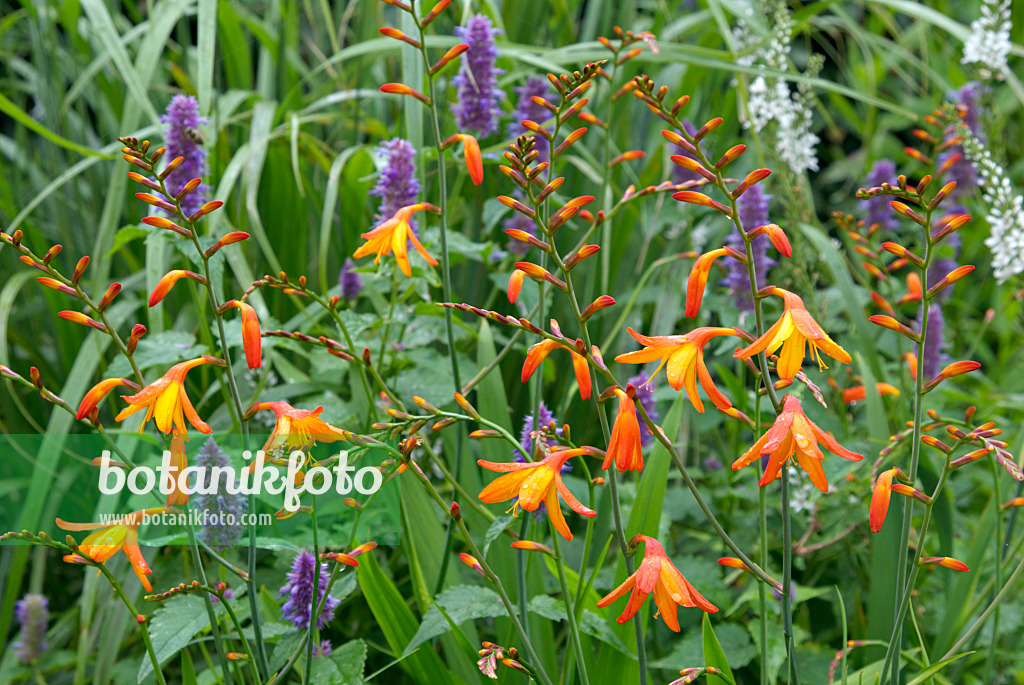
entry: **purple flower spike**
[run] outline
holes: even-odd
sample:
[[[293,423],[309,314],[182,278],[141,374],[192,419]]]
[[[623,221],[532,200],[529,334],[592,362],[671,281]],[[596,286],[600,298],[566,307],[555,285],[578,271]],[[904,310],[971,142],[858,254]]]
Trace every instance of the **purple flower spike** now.
[[[648,383],[649,377],[645,372],[641,372],[631,378],[626,382],[633,385],[636,390],[636,395],[644,409],[652,420],[656,422],[660,417],[655,408],[655,400],[653,394],[653,387]],[[641,444],[644,448],[653,442],[654,437],[650,432],[645,421],[638,415],[641,437]]]
[[[391,218],[400,208],[414,204],[420,188],[415,161],[416,151],[408,141],[400,138],[394,138],[380,144],[378,152],[383,162],[376,185],[369,193],[382,199],[375,218],[378,224]],[[410,219],[410,226],[416,231],[415,219]]]
[[[354,271],[355,265],[352,259],[348,257],[343,265],[339,275],[339,284],[341,296],[344,299],[351,302],[356,300],[361,290],[362,284],[360,275]]]
[[[544,78],[535,76],[530,78],[522,85],[513,89],[518,96],[516,108],[512,115],[513,119],[508,128],[508,135],[514,139],[525,132],[520,123],[526,119],[541,124],[552,117],[550,112],[532,101],[532,97],[548,98],[550,94],[549,82]],[[538,152],[536,163],[548,161],[549,147],[549,142],[541,136],[535,136],[535,148]]]
[[[167,177],[166,183],[169,191],[173,194],[177,194],[183,186],[193,179],[203,177],[207,172],[206,158],[207,152],[200,142],[202,138],[198,128],[207,123],[207,119],[199,116],[198,104],[194,96],[174,95],[160,121],[167,127],[165,137],[167,152],[164,159],[172,160],[180,156],[184,162]],[[182,209],[187,216],[193,214],[205,203],[207,198],[202,185],[201,185],[182,200]]]
[[[498,102],[501,93],[497,88],[497,76],[503,72],[495,66],[498,53],[495,43],[495,36],[501,32],[493,27],[489,18],[478,14],[470,18],[466,27],[455,27],[455,35],[468,45],[460,71],[452,83],[458,90],[456,103],[451,107],[459,129],[477,131],[481,137],[486,137],[497,130]]]
[[[769,223],[768,209],[770,196],[765,194],[759,185],[755,185],[746,191],[738,200],[739,215],[745,230],[750,230]],[[728,288],[739,309],[743,311],[753,311],[753,304],[750,294],[750,282],[746,267],[735,260],[728,260],[727,273],[723,280],[723,285]],[[764,284],[768,270],[777,263],[768,254],[769,239],[763,235],[755,239],[752,245],[755,271],[760,286]],[[735,231],[730,231],[725,238],[726,246],[745,252],[742,237]]]
[[[291,570],[287,575],[288,579],[279,591],[280,597],[288,597],[281,608],[281,617],[301,629],[308,629],[312,610],[314,575],[317,565],[312,553],[303,550],[294,559]],[[317,629],[321,628],[333,619],[335,609],[341,603],[338,599],[328,596],[322,611],[317,618]],[[323,598],[331,578],[326,564],[319,564],[319,575],[317,605]]]
[[[23,664],[28,664],[38,659],[47,647],[45,640],[49,618],[48,599],[42,594],[27,594],[21,600],[16,601],[15,615],[21,626],[21,632],[18,641],[14,643],[18,660]]]
[[[222,469],[218,472],[219,480],[209,493],[198,492],[191,498],[198,515],[206,517],[206,524],[198,530],[198,537],[206,543],[217,549],[222,550],[236,543],[241,537],[243,530],[240,520],[248,508],[248,501],[244,494],[228,492],[229,478],[228,473],[235,473],[231,468],[229,459],[211,436],[204,444],[197,455],[196,466],[204,468],[206,473],[212,473],[215,468]],[[237,481],[230,486],[237,487]]]

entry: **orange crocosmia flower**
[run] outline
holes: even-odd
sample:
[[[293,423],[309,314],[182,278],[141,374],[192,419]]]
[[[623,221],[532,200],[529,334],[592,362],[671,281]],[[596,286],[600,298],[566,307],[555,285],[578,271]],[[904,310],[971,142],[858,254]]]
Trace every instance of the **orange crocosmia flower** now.
[[[312,410],[300,410],[283,401],[257,403],[246,413],[250,415],[259,410],[273,410],[277,418],[274,430],[262,450],[268,453],[282,447],[287,450],[304,449],[317,442],[332,442],[348,439],[349,433],[333,426],[318,418],[324,409],[321,405]],[[255,467],[255,461],[248,467],[251,472]]]
[[[869,511],[869,524],[872,532],[877,533],[882,529],[889,507],[894,477],[898,474],[898,469],[892,468],[881,473],[875,483]]]
[[[743,468],[763,455],[769,455],[769,462],[758,484],[763,487],[777,479],[782,469],[791,457],[795,455],[798,463],[809,475],[812,483],[822,492],[827,492],[828,484],[822,465],[823,455],[818,446],[819,441],[833,454],[852,461],[860,461],[864,456],[844,448],[809,419],[804,413],[798,399],[792,395],[786,395],[783,401],[783,409],[770,429],[742,456],[732,464],[733,471]]]
[[[866,400],[866,387],[862,385],[849,388],[843,391],[842,396],[842,400],[844,404],[850,404],[861,401]],[[887,383],[880,382],[876,384],[876,390],[879,395],[891,395],[897,397],[900,395],[900,391],[893,386]]]
[[[848,364],[853,360],[844,349],[833,341],[828,336],[806,309],[801,298],[793,293],[776,287],[771,293],[782,297],[784,301],[784,311],[780,319],[759,338],[750,345],[734,354],[736,358],[747,358],[764,351],[769,355],[782,347],[777,369],[781,379],[792,380],[800,370],[805,351],[805,342],[809,345],[812,356],[819,363],[819,370],[826,368],[818,349],[840,362]]]
[[[590,453],[584,448],[554,450],[541,461],[521,463],[497,463],[478,459],[478,465],[486,469],[505,474],[495,479],[480,492],[479,499],[486,503],[496,503],[518,498],[510,510],[514,516],[519,508],[528,511],[535,511],[543,502],[556,530],[567,540],[573,539],[560,508],[559,495],[572,510],[589,518],[596,517],[596,512],[583,505],[562,482],[561,473],[566,461],[572,457]]]
[[[609,444],[603,464],[601,469],[608,469],[614,461],[620,473],[628,470],[639,471],[643,469],[644,461],[642,452],[640,427],[634,402],[626,393],[617,387],[614,391],[619,400],[617,417],[612,430]]]
[[[407,277],[411,277],[411,269],[408,257],[408,247],[407,242],[411,241],[416,250],[431,266],[437,266],[438,262],[426,251],[411,228],[409,221],[413,213],[429,208],[427,204],[421,203],[400,208],[393,217],[385,221],[369,232],[360,235],[367,241],[352,255],[357,258],[376,253],[375,264],[379,263],[381,257],[393,251],[400,268]]]
[[[644,558],[636,572],[627,578],[621,585],[596,603],[599,608],[607,607],[630,591],[630,596],[624,611],[617,619],[618,624],[624,624],[634,616],[652,592],[659,613],[668,627],[675,632],[680,631],[677,615],[678,606],[699,608],[708,613],[718,613],[718,608],[702,596],[673,565],[659,542],[650,536],[638,535],[633,539],[632,544],[645,543]]]
[[[703,413],[704,406],[697,392],[698,379],[713,404],[722,411],[732,407],[731,403],[715,386],[704,361],[703,348],[712,337],[737,334],[732,328],[700,327],[684,335],[660,336],[645,336],[628,327],[627,332],[645,347],[645,349],[618,355],[615,360],[620,362],[640,364],[660,359],[660,364],[651,376],[652,380],[666,363],[669,386],[678,391],[685,387],[690,400],[696,410]]]
[[[190,496],[179,488],[179,475],[184,472],[188,465],[184,442],[179,432],[175,430],[172,434],[169,451],[170,455],[169,463],[170,469],[169,478],[171,482],[171,492],[166,496],[166,506],[183,506],[187,504]]]
[[[76,420],[80,420],[88,416],[109,393],[115,388],[119,386],[123,386],[138,390],[138,386],[134,383],[123,378],[110,378],[99,382],[88,391],[81,402],[76,414]]]
[[[147,386],[135,395],[122,397],[130,406],[119,413],[115,420],[119,422],[144,408],[148,410],[139,432],[151,418],[155,419],[158,429],[164,433],[171,433],[174,427],[179,429],[183,438],[188,440],[185,418],[199,431],[206,434],[212,433],[211,428],[200,419],[186,393],[183,381],[188,371],[195,367],[210,362],[205,358],[201,357],[174,365],[160,378]]]
[[[242,331],[244,351],[249,369],[256,369],[261,367],[262,356],[260,324],[255,310],[251,305],[234,299],[230,305],[242,311],[243,327]]]
[[[579,388],[581,398],[585,400],[591,396],[591,379],[589,367],[585,357],[567,346],[552,340],[547,339],[533,345],[529,350],[521,374],[521,381],[526,383],[548,355],[555,349],[567,349],[570,353],[574,372]]]
[[[90,562],[104,563],[121,549],[130,560],[133,570],[147,591],[152,592],[152,585],[146,577],[152,573],[141,553],[138,543],[138,528],[144,516],[151,516],[164,512],[164,508],[159,507],[133,512],[122,517],[117,523],[70,523],[58,518],[56,522],[61,529],[69,531],[95,531],[86,537],[78,547],[81,554],[67,554],[62,559],[68,563],[85,564]]]

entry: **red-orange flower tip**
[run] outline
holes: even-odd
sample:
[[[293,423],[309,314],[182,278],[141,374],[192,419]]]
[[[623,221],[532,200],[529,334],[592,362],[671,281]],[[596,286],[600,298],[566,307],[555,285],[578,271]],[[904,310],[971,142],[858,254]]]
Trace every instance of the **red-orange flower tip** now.
[[[887,514],[890,502],[893,480],[899,471],[895,468],[887,470],[880,474],[875,484],[871,501],[869,515],[870,530],[874,533],[881,531]]]
[[[822,492],[827,492],[828,484],[822,465],[823,455],[818,446],[819,441],[829,452],[848,460],[859,461],[864,457],[843,447],[829,435],[823,431],[805,415],[798,399],[792,395],[786,395],[783,399],[783,408],[770,429],[743,455],[732,464],[733,471],[745,467],[763,455],[769,455],[768,464],[758,485],[763,487],[776,480],[790,458],[795,456],[798,464],[809,476],[813,484]]]
[[[969,572],[968,566],[963,562],[951,557],[923,557],[920,561],[920,565],[934,565],[961,572]]]
[[[172,270],[162,277],[154,288],[149,299],[148,304],[151,308],[161,301],[181,278],[186,278],[202,284],[206,283],[205,277],[190,271],[184,270]]]
[[[687,286],[687,295],[685,317],[694,318],[699,313],[703,296],[713,263],[718,258],[729,253],[727,249],[723,247],[700,255],[695,262],[688,277]]]
[[[483,180],[483,168],[481,151],[477,139],[471,135],[467,134],[458,134],[459,138],[463,144],[463,149],[467,170],[474,185],[480,185]]]
[[[734,557],[722,557],[718,559],[718,563],[723,566],[736,569],[747,571],[749,570],[741,559]]]
[[[658,541],[648,536],[639,535],[634,538],[634,544],[645,543],[644,557],[636,572],[628,577],[622,584],[596,603],[599,608],[607,607],[626,594],[630,594],[626,607],[616,621],[621,624],[627,623],[638,611],[652,592],[659,614],[669,628],[676,632],[680,631],[677,615],[678,606],[695,607],[709,613],[717,613],[718,608],[702,596],[675,567]]]
[[[245,302],[235,300],[230,304],[241,311],[243,324],[242,332],[243,338],[243,346],[247,360],[248,368],[253,369],[260,368],[262,359],[261,338],[261,332],[258,318],[255,309]]]
[[[818,364],[820,370],[826,368],[819,352],[822,352],[842,363],[848,364],[852,362],[850,355],[830,338],[808,312],[799,296],[780,288],[774,288],[771,293],[782,297],[784,301],[784,311],[779,320],[760,337],[747,347],[734,353],[735,358],[748,358],[763,351],[767,354],[772,354],[781,347],[777,369],[780,377],[785,380],[792,380],[800,370],[805,352],[805,345],[810,348],[809,352]]]

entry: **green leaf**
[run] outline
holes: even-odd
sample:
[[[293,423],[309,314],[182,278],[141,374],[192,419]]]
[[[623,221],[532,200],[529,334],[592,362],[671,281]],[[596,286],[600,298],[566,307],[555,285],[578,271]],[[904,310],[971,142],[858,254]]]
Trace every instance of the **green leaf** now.
[[[157,610],[149,622],[149,632],[153,649],[157,660],[161,665],[191,642],[195,635],[209,626],[209,618],[202,599],[197,595],[178,595],[165,602],[163,607]],[[138,682],[142,682],[153,670],[153,665],[148,657],[143,657],[138,673]]]
[[[337,667],[339,678],[331,685],[361,685],[364,681],[364,675],[367,647],[363,641],[358,639],[346,643],[340,647],[334,649],[330,657]]]
[[[614,632],[603,618],[597,614],[585,609],[580,622],[580,631],[608,644],[618,651],[628,656],[632,656],[624,643]],[[535,613],[552,621],[565,621],[567,616],[563,600],[546,595],[537,595],[530,602],[528,608],[530,612]]]
[[[170,364],[200,356],[206,349],[201,345],[197,345],[192,334],[181,331],[166,331],[164,332],[145,336],[139,341],[135,355],[135,360],[141,371],[157,365]],[[130,377],[132,373],[130,366],[124,357],[119,356],[111,364],[108,370],[109,375],[113,377],[119,376]]]
[[[110,159],[114,156],[91,149],[73,142],[51,131],[30,116],[2,94],[0,94],[0,110],[22,125],[40,135],[59,146],[87,157],[96,157]]]
[[[919,685],[933,676],[949,664],[955,661],[974,653],[973,651],[958,654],[933,664],[927,668],[910,681],[907,685]]]
[[[470,619],[503,617],[507,614],[499,596],[492,590],[478,586],[463,585],[448,588],[435,598],[435,603],[444,609],[444,612],[456,626]],[[437,607],[432,606],[424,616],[419,628],[402,653],[408,655],[420,645],[450,631],[451,624]]]
[[[416,619],[392,581],[386,577],[373,555],[364,555],[357,570],[360,585],[373,615],[384,634],[388,644],[395,653],[401,653],[416,633]],[[402,668],[422,685],[444,685],[458,682],[450,673],[436,653],[431,650],[422,649],[401,661]]]
[[[507,514],[498,517],[491,525],[487,531],[484,538],[484,543],[482,549],[483,556],[486,560],[488,550],[490,546],[505,530],[516,518],[513,515]]]
[[[148,229],[137,225],[132,225],[121,228],[116,235],[112,246],[106,256],[110,257],[117,253],[124,246],[137,239],[146,237],[152,232]]]
[[[709,615],[706,612],[703,617],[702,629],[704,658],[705,666],[718,668],[723,672],[726,682],[735,683],[733,675],[727,659],[723,650],[715,634],[710,621]],[[723,678],[716,676],[719,680]],[[712,680],[708,677],[709,682]]]

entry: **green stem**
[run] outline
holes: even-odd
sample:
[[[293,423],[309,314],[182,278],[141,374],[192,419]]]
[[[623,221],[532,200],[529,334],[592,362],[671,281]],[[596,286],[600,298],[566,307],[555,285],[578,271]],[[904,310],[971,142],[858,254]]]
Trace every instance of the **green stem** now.
[[[916,349],[917,357],[914,404],[913,434],[911,448],[911,461],[908,473],[909,481],[915,482],[919,461],[924,410],[923,406],[924,394],[924,362],[930,304],[927,294],[928,288],[928,270],[931,264],[933,251],[931,242],[926,233],[926,250],[924,258],[924,266],[919,269],[922,286],[922,292],[926,294],[922,301],[922,311],[919,336]],[[916,568],[911,575],[911,579],[907,581],[907,551],[909,543],[913,502],[913,498],[907,498],[904,503],[901,534],[897,557],[896,589],[903,594],[897,603],[898,607],[907,605],[916,577]],[[887,679],[891,677],[893,685],[900,685],[901,649],[903,638],[903,618],[898,618],[894,629],[893,638],[897,644],[890,644],[887,653],[886,665],[891,660],[891,672],[882,671],[881,685],[885,685]],[[927,208],[925,226],[931,226],[932,210]],[[924,540],[923,531],[920,540]]]
[[[319,586],[321,562],[319,556],[318,531],[316,512],[316,496],[311,494],[313,505],[310,513],[312,529],[314,566],[313,571],[313,592],[311,601],[309,625],[306,642],[306,667],[303,676],[304,685],[309,685],[311,676],[313,652],[313,646],[317,632],[316,626],[320,601],[319,597]],[[328,597],[325,592],[324,601]]]
[[[956,654],[962,649],[975,633],[983,627],[989,616],[992,612],[998,609],[1004,597],[1014,585],[1019,577],[1024,571],[1024,557],[1022,557],[1011,575],[989,605],[982,613],[975,622],[947,652],[940,660],[945,660],[950,658]]]
[[[552,541],[558,573],[571,639],[579,668],[579,672],[582,685],[589,685],[589,679],[586,666],[586,662],[579,633],[579,627],[574,608],[570,603],[571,596],[565,572],[564,561],[560,549],[559,533],[549,519]],[[582,585],[582,575],[576,582]]]
[[[792,616],[792,542],[790,498],[789,468],[784,466],[781,473],[782,487],[782,506],[783,580],[782,599],[783,629],[789,668],[789,682],[793,685],[799,685],[799,677],[796,663]]]
[[[992,638],[989,644],[983,675],[983,682],[993,682],[992,673],[995,663],[995,653],[998,640],[998,628],[1000,617],[1000,611],[998,605],[993,615],[992,628]],[[997,516],[997,523],[995,527],[996,544],[995,553],[995,587],[1002,587],[1003,531]],[[993,488],[994,503],[997,507],[1001,504],[1000,485],[1000,469],[994,457],[989,459],[994,481]]]
[[[109,570],[107,570],[104,564],[100,563],[95,565],[108,581],[115,592],[131,614],[134,620],[141,615],[127,596],[120,584]],[[158,685],[166,685],[166,681],[162,673],[160,663],[155,654],[148,632],[146,624],[140,624],[140,633],[148,656],[152,664]]]
[[[770,679],[767,654],[769,653],[768,640],[767,587],[765,583],[759,583],[758,588],[760,640],[760,685],[768,685]],[[760,538],[759,561],[762,568],[766,567],[768,562],[767,504],[767,493],[765,488],[759,488],[759,528]],[[760,393],[755,393],[755,435],[761,435],[761,424],[760,407],[761,397]]]

